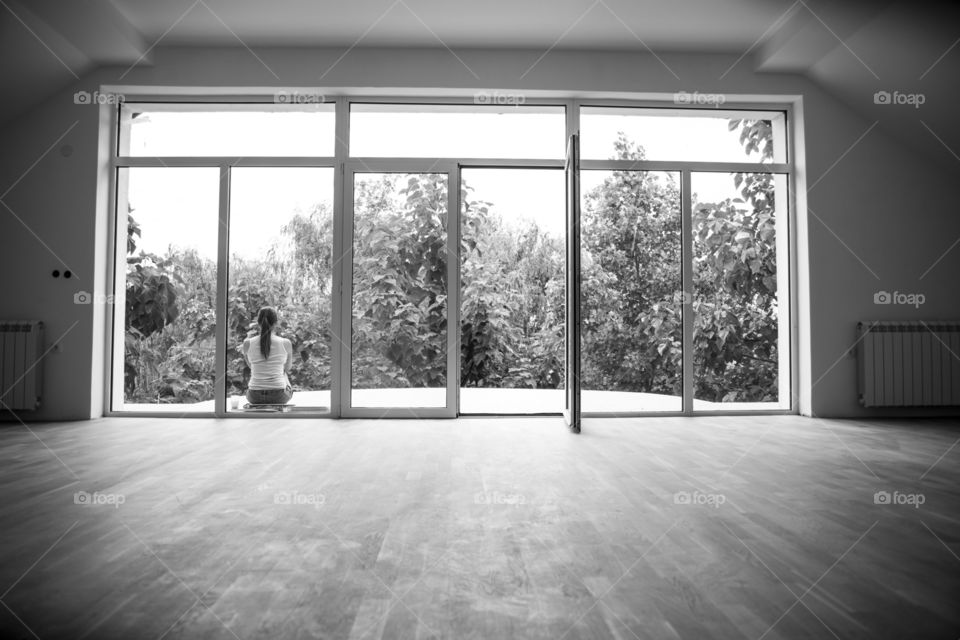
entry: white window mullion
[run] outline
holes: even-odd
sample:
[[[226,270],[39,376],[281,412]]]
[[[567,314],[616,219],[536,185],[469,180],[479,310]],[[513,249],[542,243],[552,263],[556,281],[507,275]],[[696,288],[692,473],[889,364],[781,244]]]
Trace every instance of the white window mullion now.
[[[336,100],[335,133],[335,164],[333,220],[333,246],[331,323],[330,408],[332,417],[340,417],[346,404],[344,395],[350,384],[349,369],[350,365],[349,352],[344,348],[347,328],[344,324],[344,308],[349,309],[351,301],[344,297],[344,292],[349,290],[344,281],[345,276],[344,265],[350,245],[345,241],[345,230],[346,211],[344,194],[345,184],[345,162],[349,152],[349,102],[342,97]]]
[[[224,163],[220,168],[217,277],[216,307],[215,354],[214,411],[218,417],[226,416],[226,353],[229,321],[228,323],[228,270],[230,215],[230,166]]]
[[[693,348],[694,319],[693,301],[694,297],[693,282],[693,245],[691,172],[684,169],[681,173],[681,214],[682,218],[681,229],[682,294],[682,409],[684,414],[688,415],[693,413],[694,382],[693,377]]]

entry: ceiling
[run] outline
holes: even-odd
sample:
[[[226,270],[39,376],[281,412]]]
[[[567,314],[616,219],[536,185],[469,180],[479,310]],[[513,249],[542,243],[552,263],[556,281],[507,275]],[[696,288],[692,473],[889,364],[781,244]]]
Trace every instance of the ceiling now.
[[[6,98],[0,102],[0,123],[15,117],[99,66],[149,61],[150,52],[157,46],[246,46],[251,48],[273,46],[507,48],[554,50],[621,50],[667,52],[746,54],[744,61],[759,72],[787,72],[805,75],[872,121],[877,120],[893,134],[945,162],[960,162],[950,148],[960,150],[960,129],[951,107],[960,101],[960,22],[957,11],[941,3],[891,0],[271,0],[0,0],[0,77]],[[871,96],[877,90],[926,93],[923,116],[874,104]]]

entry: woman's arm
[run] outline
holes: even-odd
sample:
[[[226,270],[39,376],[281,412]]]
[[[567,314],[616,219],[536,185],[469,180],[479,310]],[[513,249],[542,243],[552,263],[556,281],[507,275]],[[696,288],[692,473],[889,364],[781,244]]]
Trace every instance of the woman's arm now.
[[[293,359],[293,355],[292,342],[288,339],[284,338],[284,348],[287,353],[287,358],[284,364],[284,373],[288,374],[292,366]]]
[[[248,338],[243,341],[241,348],[241,353],[248,367],[252,366],[249,359],[248,355],[248,351],[250,343],[250,339]]]

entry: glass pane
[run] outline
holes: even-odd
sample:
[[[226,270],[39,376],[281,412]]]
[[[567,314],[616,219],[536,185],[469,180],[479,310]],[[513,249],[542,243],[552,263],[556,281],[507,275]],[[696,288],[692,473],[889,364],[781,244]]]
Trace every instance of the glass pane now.
[[[581,258],[581,311],[582,315],[581,360],[582,410],[586,412],[682,411],[682,340],[681,205],[678,172],[582,171]]]
[[[354,157],[422,157],[497,158],[519,158],[558,159],[564,157],[565,111],[563,106],[549,107],[454,105],[352,104],[351,108],[350,155]]]
[[[448,180],[445,173],[367,173],[354,175],[354,205],[351,394],[353,407],[445,407],[447,372],[447,239]]]
[[[786,162],[785,115],[780,112],[678,109],[583,107],[581,113],[582,158],[587,159],[620,159],[664,161],[736,162]]]
[[[258,168],[231,169],[229,290],[228,301],[227,380],[228,410],[240,409],[249,400],[244,397],[251,381],[251,366],[241,353],[244,339],[253,338],[254,351],[259,347],[257,319],[260,308],[270,306],[277,310],[278,320],[273,333],[291,341],[293,356],[287,378],[295,391],[290,403],[298,409],[330,410],[333,207],[334,168]]]
[[[115,346],[114,354],[123,353],[123,363],[114,363],[114,410],[137,410],[214,411],[214,344],[219,193],[219,170],[215,168],[123,168],[118,171],[118,211],[127,218],[118,220],[118,229],[125,230],[126,258],[125,288],[116,294],[123,304],[123,343]]]
[[[121,109],[119,155],[140,156],[298,156],[334,156],[335,124],[334,104],[258,105],[217,104],[207,105],[125,103]]]
[[[522,169],[464,169],[461,174],[461,340],[460,409],[462,413],[558,413],[563,409],[565,228],[564,174],[562,170]]]
[[[763,174],[693,173],[692,178],[693,203],[694,357],[694,408],[707,410],[728,409],[777,409],[781,400],[789,407],[787,359],[788,352],[786,310],[779,302],[778,291],[786,291],[785,270],[778,269],[778,256],[787,256],[778,246],[786,240],[782,227],[786,213],[782,199],[786,193],[785,176]]]

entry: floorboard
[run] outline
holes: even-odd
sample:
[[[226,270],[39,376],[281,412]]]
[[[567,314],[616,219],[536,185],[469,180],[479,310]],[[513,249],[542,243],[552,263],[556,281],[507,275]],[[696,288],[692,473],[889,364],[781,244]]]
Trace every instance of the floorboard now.
[[[0,431],[0,518],[0,635],[4,638],[350,638],[698,639],[703,638],[799,639],[960,638],[960,425],[955,421],[829,421],[790,416],[586,420],[582,435],[569,434],[559,418],[462,419],[451,421],[112,418],[78,423],[4,425]]]

